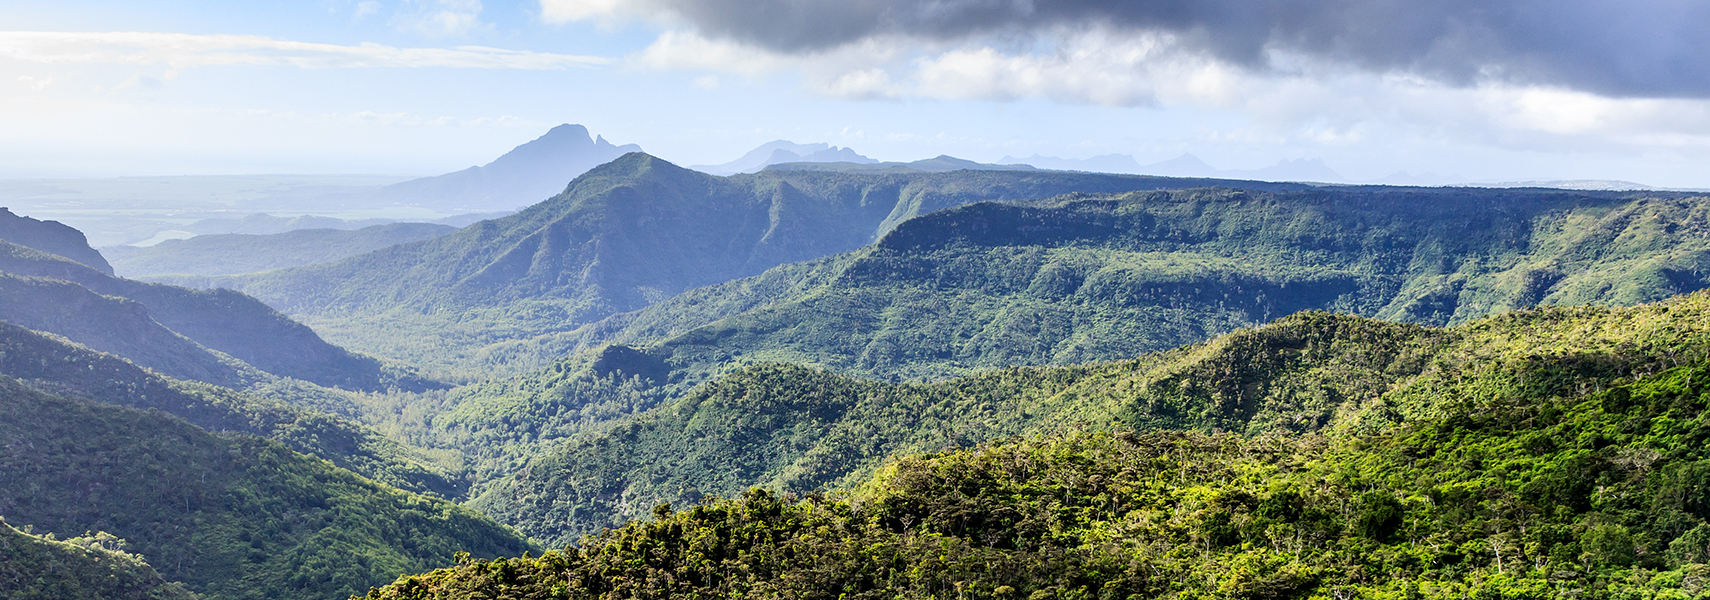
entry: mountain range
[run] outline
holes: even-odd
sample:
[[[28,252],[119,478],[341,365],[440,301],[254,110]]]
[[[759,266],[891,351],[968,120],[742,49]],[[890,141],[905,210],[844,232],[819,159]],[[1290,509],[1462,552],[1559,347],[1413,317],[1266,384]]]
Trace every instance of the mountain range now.
[[[1047,197],[1070,192],[1100,193],[1224,184],[1270,189],[1304,189],[1301,185],[1031,171],[853,172],[775,169],[723,178],[685,169],[643,153],[631,153],[576,178],[562,194],[511,216],[477,223],[448,235],[392,247],[332,263],[240,277],[166,279],[181,284],[228,287],[251,294],[365,352],[434,368],[441,377],[467,377],[469,373],[536,368],[550,360],[515,343],[568,331],[617,313],[642,309],[688,289],[757,274],[771,267],[860,248],[912,216],[973,202]]]
[[[1710,574],[1706,401],[1710,396],[1710,199],[1656,190],[1418,188],[1121,175],[938,159],[881,164],[844,149],[777,142],[742,173],[719,177],[630,151],[566,180],[519,212],[456,229],[419,225],[196,238],[102,258],[74,228],[5,212],[0,225],[0,596],[269,598],[920,597],[1031,598],[1692,598]],[[430,187],[491,199],[530,160],[617,148],[561,127],[501,160]],[[154,265],[160,284],[125,279],[132,258]]]
[[[861,155],[849,148],[840,148],[823,143],[799,144],[783,140],[776,140],[762,145],[733,161],[719,165],[696,165],[688,168],[716,175],[725,176],[743,173],[753,173],[777,164],[806,162],[813,163],[842,162],[856,164],[871,164],[879,161]]]

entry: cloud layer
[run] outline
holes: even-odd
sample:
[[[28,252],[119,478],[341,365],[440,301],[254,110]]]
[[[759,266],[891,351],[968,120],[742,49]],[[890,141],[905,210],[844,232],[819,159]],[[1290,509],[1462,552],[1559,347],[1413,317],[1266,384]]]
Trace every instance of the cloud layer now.
[[[291,66],[307,68],[424,67],[548,70],[601,65],[611,62],[606,58],[467,46],[448,48],[398,48],[376,44],[342,45],[296,42],[249,35],[206,35],[135,32],[0,32],[0,59],[52,64],[81,63],[135,65],[165,64],[173,68],[201,66]]]
[[[1066,31],[1095,29],[1172,36],[1182,51],[1258,72],[1287,71],[1291,66],[1277,56],[1291,56],[1378,73],[1406,73],[1457,86],[1497,83],[1562,87],[1614,97],[1710,97],[1710,38],[1699,31],[1710,19],[1710,3],[1692,0],[1648,0],[1629,4],[1599,0],[743,0],[542,0],[542,17],[562,21],[614,15],[624,11],[684,23],[701,36],[793,55],[820,53],[876,39],[909,40],[918,43],[962,44],[974,40],[1022,45]]]

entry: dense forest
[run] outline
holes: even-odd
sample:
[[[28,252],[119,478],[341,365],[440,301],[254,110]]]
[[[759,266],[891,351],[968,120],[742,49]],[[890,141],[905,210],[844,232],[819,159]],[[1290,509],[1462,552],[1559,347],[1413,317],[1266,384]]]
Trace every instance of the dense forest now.
[[[0,593],[10,600],[192,600],[197,597],[180,584],[166,581],[139,556],[125,551],[126,541],[104,532],[96,532],[59,541],[53,534],[35,535],[14,528],[0,519]]]
[[[1306,309],[1329,310],[1403,322],[1443,325],[1541,304],[1633,305],[1703,288],[1710,273],[1710,207],[1700,198],[1669,199],[1596,196],[1537,190],[1342,190],[1277,193],[1243,190],[1188,190],[967,205],[911,219],[861,251],[774,268],[762,275],[689,291],[642,310],[609,318],[564,335],[532,342],[566,357],[537,373],[459,388],[432,426],[474,455],[480,468],[501,469],[615,416],[671,402],[701,384],[750,364],[790,363],[888,381],[935,380],[1017,365],[1065,365],[1117,360],[1189,344]],[[530,349],[513,345],[494,348],[525,354]]]
[[[536,547],[499,523],[450,502],[397,490],[263,438],[245,435],[217,435],[159,411],[145,411],[40,393],[6,376],[0,379],[0,439],[6,440],[6,452],[0,455],[0,513],[13,523],[60,534],[102,530],[125,539],[167,579],[184,583],[189,590],[217,598],[325,598],[351,594],[402,572],[432,568],[462,551],[487,556],[515,555]]]
[[[1111,426],[1085,427],[1072,417],[1060,431],[995,435],[971,448],[891,458],[844,493],[748,491],[667,504],[638,493],[625,499],[649,508],[632,523],[537,557],[477,560],[395,582],[367,599],[671,597],[842,598],[1555,598],[1690,598],[1705,592],[1710,572],[1710,462],[1710,339],[1705,338],[1710,295],[1633,309],[1543,309],[1496,317],[1447,330],[1411,329],[1314,314],[1166,357],[1113,366],[1055,394],[1058,409],[1115,408]],[[717,428],[719,420],[748,420],[724,431],[761,449],[791,446],[779,419],[739,410],[689,417]],[[756,390],[740,397],[780,403],[832,384],[804,371],[793,375],[808,388],[777,396]],[[908,424],[876,420],[862,432],[906,429]],[[599,486],[598,480],[569,476],[561,482]],[[515,498],[545,498],[540,489]]]
[[[1710,206],[1700,194],[1516,189],[1337,187],[1052,172],[781,169],[717,178],[633,153],[574,180],[561,194],[516,214],[453,231],[431,226],[194,240],[126,254],[210,273],[153,284],[119,277],[73,228],[0,213],[0,596],[245,599],[706,597],[1125,598],[1691,597],[1710,591],[1710,510],[1700,505],[1710,337]]]

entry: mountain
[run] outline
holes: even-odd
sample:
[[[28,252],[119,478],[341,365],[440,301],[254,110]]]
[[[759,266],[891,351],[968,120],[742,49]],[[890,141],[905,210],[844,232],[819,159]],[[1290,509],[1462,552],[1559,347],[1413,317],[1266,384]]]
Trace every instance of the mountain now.
[[[455,504],[394,489],[261,438],[243,435],[218,436],[169,415],[45,394],[0,376],[0,440],[6,440],[6,451],[0,454],[0,510],[10,525],[54,532],[106,531],[125,540],[164,576],[209,599],[349,597],[404,573],[453,564],[458,551],[478,556],[513,555],[538,548],[501,525]]]
[[[546,364],[513,343],[569,330],[614,314],[639,309],[689,289],[760,273],[771,267],[860,248],[911,216],[969,202],[1047,197],[1074,191],[1093,193],[1210,185],[1217,181],[1028,171],[860,173],[778,170],[723,178],[685,169],[645,154],[633,153],[583,174],[558,196],[509,217],[481,222],[445,236],[394,246],[334,263],[287,269],[259,275],[195,280],[199,283],[243,290],[363,351],[429,368],[444,376],[490,375],[493,370],[533,369]],[[1297,189],[1304,186],[1225,182],[1271,189]]]
[[[1061,365],[1116,360],[1181,346],[1306,310],[1333,310],[1398,322],[1448,325],[1542,304],[1632,305],[1710,287],[1710,246],[1699,223],[1710,223],[1710,204],[1705,198],[1506,190],[1336,188],[1288,193],[1203,189],[966,205],[906,220],[872,246],[829,258],[777,267],[759,276],[689,291],[636,312],[622,314],[534,343],[544,355],[568,355],[532,375],[462,387],[434,424],[465,443],[477,460],[477,478],[506,471],[517,460],[625,413],[675,402],[699,384],[746,365],[784,362],[888,381],[932,381],[1018,365]]]
[[[783,140],[776,140],[762,145],[731,162],[719,165],[696,165],[687,168],[715,175],[727,176],[742,173],[754,173],[774,164],[804,162],[843,162],[859,164],[871,164],[879,161],[860,155],[850,148],[840,148],[823,143],[799,144]]]
[[[82,233],[75,229],[55,221],[42,221],[16,215],[6,208],[0,206],[0,239],[15,244],[71,260],[109,276],[114,274],[114,270],[99,252],[90,247]]]
[[[211,365],[221,357],[185,358],[192,353],[182,338],[276,376],[296,378],[331,387],[378,390],[394,387],[423,390],[436,384],[390,369],[377,361],[326,343],[313,331],[248,296],[228,290],[195,290],[112,277],[78,263],[0,240],[0,273],[12,273],[3,283],[21,294],[27,287],[32,298],[59,298],[58,304],[42,305],[21,301],[5,304],[16,312],[0,315],[0,320],[27,322],[29,327],[57,333],[99,349],[121,353],[145,365],[158,366],[190,360],[202,366],[172,371],[173,375],[227,385],[237,384],[231,371]],[[208,368],[208,380],[194,371]]]
[[[290,389],[294,404],[219,387],[171,379],[118,356],[92,351],[23,327],[0,322],[0,375],[15,378],[23,384],[49,393],[170,414],[209,431],[253,434],[280,442],[293,450],[325,459],[338,466],[398,488],[448,497],[461,497],[468,482],[416,450],[348,419],[355,410],[344,401],[309,398],[299,389]],[[315,404],[319,411],[296,404]]]
[[[1638,202],[1618,208],[1590,199],[1580,216],[1562,209],[1566,198],[1536,197],[1530,210],[1513,201],[1502,219],[1490,219],[1488,232],[1473,232],[1441,212],[1490,207],[1484,198],[1457,210],[1446,193],[1437,193],[1435,202],[1405,202],[1420,211],[1419,222],[1453,223],[1452,236],[1434,240],[1429,227],[1397,220],[1391,208],[1375,232],[1399,245],[1387,259],[1379,245],[1364,241],[1358,218],[1321,199],[1311,207],[1350,239],[1322,236],[1301,229],[1299,215],[1249,216],[1230,205],[1176,205],[1175,210],[1210,217],[1191,229],[1165,218],[1166,203],[1155,198],[1133,206],[1155,208],[1126,213],[1167,244],[1124,243],[1152,262],[1097,265],[1086,275],[1059,275],[1045,250],[1030,254],[1005,245],[1030,237],[1062,239],[1107,234],[1091,226],[1113,227],[1125,210],[1097,210],[1102,219],[1083,219],[1055,210],[1029,215],[1029,208],[987,203],[941,212],[901,225],[873,249],[866,268],[851,268],[824,280],[849,283],[805,294],[803,299],[738,314],[641,347],[627,360],[577,374],[574,358],[542,373],[467,397],[470,410],[454,409],[440,419],[478,438],[522,445],[522,439],[574,438],[581,432],[614,431],[562,447],[593,448],[582,453],[559,453],[559,464],[602,469],[602,453],[636,453],[633,463],[618,463],[602,474],[586,474],[616,486],[610,497],[637,497],[638,489],[624,490],[622,474],[654,461],[659,467],[707,453],[723,467],[710,468],[704,477],[751,484],[794,479],[802,490],[833,482],[825,468],[802,463],[783,472],[731,467],[772,454],[815,448],[808,440],[836,433],[833,417],[821,407],[791,415],[814,415],[819,421],[799,425],[764,417],[772,401],[813,397],[847,406],[864,396],[905,423],[908,434],[955,444],[959,430],[971,435],[970,443],[1039,424],[1033,398],[1069,393],[1040,382],[1041,391],[1018,390],[1012,383],[988,385],[978,376],[945,384],[950,387],[1002,388],[1002,405],[986,406],[967,397],[920,404],[905,399],[930,394],[883,385],[856,389],[878,391],[827,395],[803,390],[837,390],[847,385],[820,385],[842,376],[803,377],[801,367],[787,373],[791,383],[762,383],[779,395],[760,395],[741,373],[716,379],[716,373],[747,364],[794,362],[860,374],[897,374],[899,369],[938,366],[925,374],[959,373],[954,368],[992,369],[1007,364],[1066,364],[1106,358],[1090,352],[1109,349],[1116,357],[1172,347],[1185,338],[1217,332],[1210,327],[1181,332],[1201,323],[1235,325],[1242,320],[1227,311],[1252,311],[1252,321],[1262,321],[1262,303],[1300,303],[1293,308],[1332,308],[1429,323],[1460,323],[1549,299],[1562,304],[1632,304],[1705,288],[1710,281],[1689,278],[1709,271],[1710,249],[1695,232],[1655,239],[1659,222],[1689,222],[1710,208],[1702,202]],[[697,446],[666,451],[655,443],[633,444],[645,435],[635,427],[648,421],[715,426],[723,419],[704,419],[692,409],[718,398],[762,403],[753,409],[729,409],[766,423],[768,435],[808,437],[759,441],[739,435],[742,456],[731,456],[734,447],[706,443],[707,433],[665,428],[659,435]],[[591,424],[575,421],[579,413],[611,400],[587,391],[603,377],[685,386],[712,379],[671,403],[669,392],[652,395],[660,407],[628,424]],[[1231,232],[1236,248],[1280,242],[1294,265],[1306,265],[1306,252],[1296,245],[1303,235],[1319,248],[1362,248],[1349,262],[1298,276],[1272,269],[1264,255],[1229,256],[1208,232]],[[1487,275],[1476,277],[1436,274],[1435,267],[1411,275],[1420,280],[1383,282],[1391,268],[1419,268],[1419,247],[1440,250]],[[1635,314],[1669,315],[1667,338],[1698,336],[1705,325],[1688,320],[1710,306],[1710,297],[1700,294],[1673,313],[1667,303]],[[881,457],[888,454],[871,425],[844,440],[856,448],[828,448],[820,462],[846,463],[851,456]],[[1556,238],[1516,239],[1504,232],[1520,229],[1526,211],[1554,222],[1581,222]],[[1200,411],[1175,408],[1175,418],[1131,423],[1135,426],[1192,426],[1244,431],[1248,421],[1179,421]],[[1158,253],[1177,239],[1199,239],[1197,255],[1219,257],[1194,266],[1182,252],[1173,261]],[[1350,340],[1380,340],[1420,329],[1399,324],[1389,333],[1375,325],[1358,327]],[[1235,229],[1230,222],[1265,222],[1288,224],[1289,235],[1273,238],[1261,231]],[[1085,412],[1063,398],[1047,401],[1095,424],[1121,411]],[[1503,256],[1522,240],[1535,248],[1565,249],[1565,255]],[[962,234],[921,234],[934,218],[958,222]],[[615,508],[594,504],[575,513],[594,520],[614,518]],[[716,306],[716,299],[684,297],[684,304],[657,306],[661,314],[689,306]],[[917,247],[917,240],[958,251],[891,253],[886,249]],[[1107,245],[1100,253],[1081,253],[1075,263],[1087,266],[1090,256],[1122,256]],[[1532,263],[1550,263],[1563,270],[1543,280]],[[1077,368],[1064,368],[1041,382],[1077,378]],[[673,480],[668,489],[706,489],[705,485]],[[1364,359],[1391,378],[1398,372],[1369,356]],[[1482,338],[1464,352],[1475,352],[1496,343],[1492,338]],[[1242,357],[1225,362],[1262,368],[1264,362]],[[1002,371],[989,377],[1003,381],[1025,375]],[[512,431],[497,422],[525,422],[527,429]],[[1412,231],[1425,239],[1388,238],[1401,231]],[[488,488],[487,503],[511,493]],[[1039,299],[1057,294],[1070,300],[1056,305]],[[1143,359],[1118,369],[1136,369],[1157,359]],[[1681,284],[1671,284],[1662,272],[1678,272]],[[1593,339],[1567,345],[1588,352]],[[521,473],[547,474],[538,462]],[[1277,277],[1268,288],[1252,277]],[[1239,270],[1216,271],[1224,259]],[[1053,229],[1023,229],[1030,224],[1053,224]],[[1445,301],[1445,283],[1458,293]],[[1478,244],[1494,244],[1482,251],[1466,251]],[[1372,206],[1376,203],[1348,202],[1347,207]],[[1584,217],[1599,214],[1607,221],[1595,222]],[[712,494],[730,494],[734,489],[722,487]],[[1188,199],[1208,191],[1184,191]],[[1241,345],[1239,336],[1220,343]],[[1067,279],[1078,285],[1052,286]],[[1323,422],[1321,415],[1301,422]],[[1275,315],[1290,313],[1279,305]]]
[[[454,231],[456,227],[425,223],[391,223],[370,226],[352,231],[333,229],[300,229],[269,235],[238,234],[204,235],[182,240],[170,240],[145,248],[125,247],[105,249],[117,272],[135,278],[162,275],[226,275],[252,273],[333,261],[397,244],[435,237]]]
[[[485,212],[509,210],[539,202],[561,192],[567,183],[589,169],[631,152],[639,152],[641,147],[631,144],[616,146],[600,138],[590,138],[588,130],[580,125],[563,124],[553,128],[539,138],[519,146],[490,163],[443,175],[406,181],[381,188],[373,197],[378,200],[462,212]]]
[[[618,426],[521,471],[513,487],[492,489],[480,504],[549,539],[602,503],[622,507],[632,522],[542,557],[477,561],[407,578],[368,594],[372,600],[544,595],[549,589],[568,597],[988,597],[992,598],[1687,597],[1703,591],[1697,578],[1710,571],[1710,508],[1704,501],[1710,390],[1710,296],[1703,293],[1636,308],[1553,308],[1516,312],[1443,330],[1310,313],[1190,348],[1129,362],[1069,369],[1020,370],[935,386],[858,382],[801,369],[756,367],[745,379],[709,387],[690,402]],[[869,473],[838,482],[842,495],[814,491],[815,484],[857,463]]]
[[[17,276],[0,271],[0,317],[4,323],[56,334],[95,350],[132,358],[137,364],[172,377],[243,389],[268,379],[268,375],[221,353],[214,352],[172,331],[151,318],[146,307],[135,301],[95,293],[80,285],[57,279]]]
[[[124,551],[125,541],[104,532],[83,535],[60,541],[52,534],[34,535],[16,529],[0,520],[0,566],[0,595],[15,600],[107,600],[117,598],[148,600],[195,600],[195,596],[179,584],[166,581],[139,556]]]

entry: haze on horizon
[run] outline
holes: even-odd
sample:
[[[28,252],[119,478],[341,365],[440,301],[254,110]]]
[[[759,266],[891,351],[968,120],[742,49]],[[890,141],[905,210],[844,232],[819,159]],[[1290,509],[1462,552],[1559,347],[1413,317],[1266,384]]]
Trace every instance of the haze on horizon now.
[[[1290,159],[1320,159],[1351,180],[1376,180],[1401,171],[1464,180],[1609,179],[1672,187],[1710,188],[1710,57],[1710,5],[1679,0],[1639,4],[1535,0],[1417,3],[1351,0],[1192,1],[984,0],[834,2],[789,0],[320,0],[304,3],[173,0],[136,4],[71,0],[17,3],[0,9],[0,131],[4,178],[255,173],[379,173],[431,175],[482,163],[560,123],[579,123],[616,144],[632,143],[680,165],[720,164],[776,138],[849,147],[879,160],[907,161],[944,154],[986,162],[1036,154],[1072,158],[1124,153],[1145,164],[1191,153],[1222,169],[1255,169]]]

